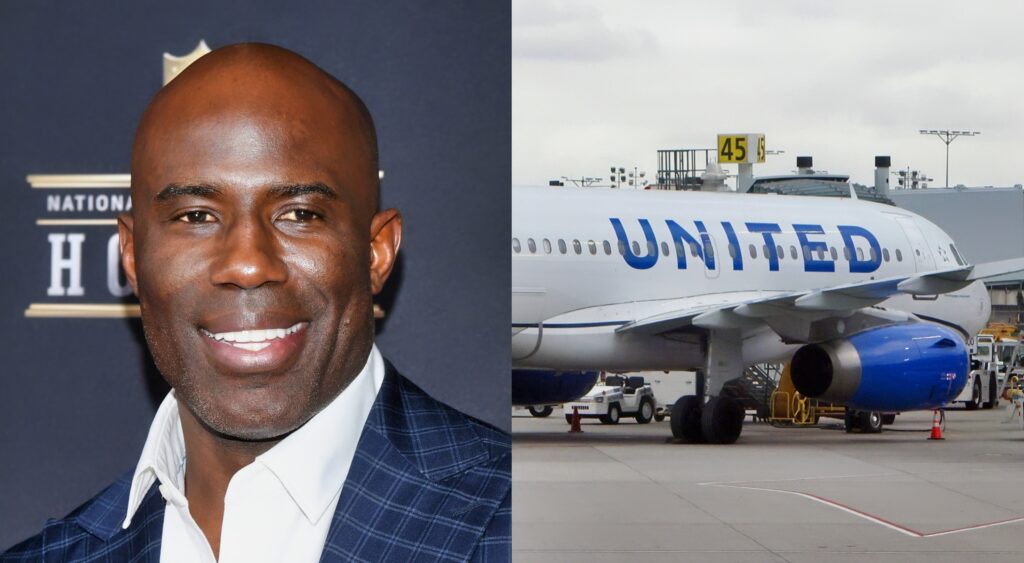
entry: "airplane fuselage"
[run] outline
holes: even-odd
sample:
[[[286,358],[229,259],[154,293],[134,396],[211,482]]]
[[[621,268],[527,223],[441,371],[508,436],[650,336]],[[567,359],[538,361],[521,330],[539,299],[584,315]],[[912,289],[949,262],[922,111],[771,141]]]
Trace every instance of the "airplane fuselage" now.
[[[617,370],[699,369],[705,360],[706,346],[699,332],[682,330],[655,338],[620,334],[616,330],[638,318],[670,311],[684,301],[688,307],[816,289],[966,265],[950,237],[933,223],[897,207],[848,199],[754,194],[617,190],[596,188],[518,188],[513,190],[512,292],[512,354],[516,367]],[[988,320],[990,305],[983,284],[976,282],[960,290],[933,296],[898,295],[876,306],[911,313],[923,320],[951,326],[966,339],[981,329]],[[743,333],[742,356],[746,364],[784,359],[798,348],[767,327]]]

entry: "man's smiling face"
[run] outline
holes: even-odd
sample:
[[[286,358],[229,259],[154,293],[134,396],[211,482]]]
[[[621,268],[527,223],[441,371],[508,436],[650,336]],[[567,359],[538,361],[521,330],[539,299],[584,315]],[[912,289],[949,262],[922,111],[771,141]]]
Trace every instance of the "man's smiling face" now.
[[[365,363],[373,341],[372,297],[389,274],[400,237],[400,218],[391,210],[375,214],[377,182],[376,145],[368,115],[353,95],[302,58],[266,47],[240,46],[202,58],[161,92],[144,114],[132,152],[132,215],[121,220],[124,267],[139,296],[147,342],[159,369],[194,416],[208,428],[227,437],[251,440],[276,439],[302,425],[344,389]]]

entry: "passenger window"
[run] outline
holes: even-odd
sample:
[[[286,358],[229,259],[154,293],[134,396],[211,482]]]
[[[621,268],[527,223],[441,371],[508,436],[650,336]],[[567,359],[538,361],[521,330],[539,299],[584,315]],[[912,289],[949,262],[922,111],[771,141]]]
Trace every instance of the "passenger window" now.
[[[714,249],[713,247],[709,246],[706,251],[706,258],[709,259],[713,259],[715,254]]]
[[[768,258],[770,254],[769,250],[766,244],[761,246],[761,250],[762,248],[762,256],[766,258]]]
[[[609,242],[610,241],[604,240],[603,243],[603,248],[606,255],[611,255],[611,246]]]
[[[856,249],[859,262],[864,260],[864,255],[863,250],[862,248],[858,248]]]
[[[780,260],[785,258],[785,252],[782,246],[778,244],[776,248],[777,254]]]
[[[625,253],[626,246],[624,242],[620,240],[617,244],[618,250],[619,255],[624,257]]]
[[[529,250],[530,253],[532,254],[536,253],[536,245],[534,239],[530,238],[528,238],[527,242],[527,246]]]
[[[514,252],[516,253],[520,253],[521,251],[521,246],[520,242],[517,238],[513,238],[512,241],[512,247]]]
[[[597,247],[595,241],[589,239],[588,244],[588,248],[590,252],[591,255],[596,255],[597,253]]]
[[[921,256],[921,254],[920,249],[915,249],[915,252],[917,256]]]
[[[647,252],[649,256],[652,255],[656,255],[658,251],[655,243],[651,241],[647,241]]]
[[[902,253],[900,249],[896,249],[895,252],[896,257],[897,261],[901,262],[902,260]]]
[[[869,256],[871,261],[873,262],[877,260],[878,260],[878,252],[876,248],[872,247],[869,250]]]
[[[574,239],[573,242],[573,247],[576,254],[578,255],[582,254],[582,247],[581,243],[578,239]]]
[[[757,257],[757,253],[755,245],[751,244],[750,244],[748,248],[749,254],[752,259],[754,259]]]
[[[819,261],[823,261],[825,257],[825,249],[820,247],[819,247],[816,252],[817,252],[817,260]]]
[[[640,247],[638,242],[633,240],[632,245],[632,249],[633,253],[636,257],[640,255]]]
[[[795,246],[791,244],[790,249],[790,253],[791,259],[797,259],[797,251]]]
[[[730,258],[735,259],[737,254],[737,250],[736,246],[730,243],[728,246]]]
[[[809,245],[802,245],[801,249],[805,261],[811,259],[811,254],[810,250]]]
[[[890,260],[890,254],[887,248],[884,248],[882,254],[883,254],[883,258],[885,262],[889,262]]]
[[[829,250],[832,261],[836,261],[838,258],[837,251],[835,247],[830,247]]]
[[[850,261],[850,252],[849,247],[844,246],[843,250],[843,254],[844,260],[849,261]]]
[[[565,242],[564,239],[558,239],[557,244],[558,244],[559,252],[563,255],[567,253],[567,247]]]
[[[545,254],[551,254],[552,247],[549,239],[545,238],[544,240],[543,238],[542,244]]]

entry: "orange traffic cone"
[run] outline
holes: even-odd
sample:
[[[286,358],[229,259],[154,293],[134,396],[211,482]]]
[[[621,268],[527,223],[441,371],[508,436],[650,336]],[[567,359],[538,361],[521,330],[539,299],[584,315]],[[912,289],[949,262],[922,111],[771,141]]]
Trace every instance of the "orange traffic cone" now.
[[[582,433],[580,422],[580,416],[578,411],[578,407],[573,407],[573,413],[571,419],[571,425],[569,433]]]
[[[940,421],[941,417],[941,413],[940,409],[935,409],[933,417],[933,423],[929,440],[944,440],[942,434],[941,423]]]

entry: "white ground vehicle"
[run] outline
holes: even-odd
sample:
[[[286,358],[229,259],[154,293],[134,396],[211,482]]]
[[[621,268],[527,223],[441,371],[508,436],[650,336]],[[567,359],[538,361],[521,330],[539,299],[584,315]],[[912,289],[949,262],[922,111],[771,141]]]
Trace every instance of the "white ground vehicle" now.
[[[696,372],[690,371],[647,371],[645,372],[636,372],[636,374],[644,377],[650,383],[655,399],[655,421],[662,422],[666,416],[670,416],[672,407],[676,400],[683,395],[696,395]]]
[[[1012,352],[1009,342],[997,342],[994,336],[986,334],[979,334],[973,340],[969,347],[971,355],[971,370],[968,376],[968,381],[963,390],[953,401],[958,402],[963,402],[968,410],[974,410],[980,408],[990,409],[998,405],[999,391],[1004,375],[1003,370],[1004,364],[1001,358],[1000,350]],[[1016,348],[1016,340],[1011,345]]]
[[[564,404],[563,411],[567,422],[571,423],[574,407],[582,418],[598,418],[603,424],[617,424],[622,416],[632,416],[638,423],[647,424],[653,419],[655,412],[655,400],[653,390],[642,376],[625,376],[611,375],[604,382],[594,386],[585,396],[576,401]]]

